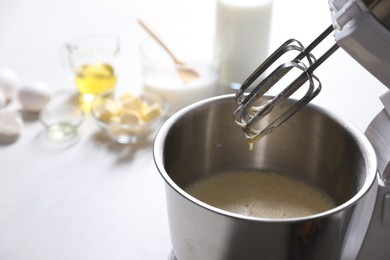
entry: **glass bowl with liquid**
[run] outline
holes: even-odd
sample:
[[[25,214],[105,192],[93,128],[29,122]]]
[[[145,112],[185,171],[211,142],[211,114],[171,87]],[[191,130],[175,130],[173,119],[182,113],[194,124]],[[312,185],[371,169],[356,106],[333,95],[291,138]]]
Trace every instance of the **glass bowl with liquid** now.
[[[114,90],[117,82],[119,62],[120,42],[118,37],[111,35],[82,35],[70,41],[65,44],[65,51],[68,65],[72,75],[73,81],[79,93],[80,101],[90,103],[96,95],[100,95],[103,93],[112,93]]]
[[[84,114],[81,109],[78,105],[78,103],[74,101],[75,96],[64,94],[59,94],[54,97],[45,108],[41,111],[39,115],[39,119],[45,128],[46,135],[51,141],[56,142],[63,142],[75,139],[77,136],[79,127],[80,127],[84,119]]]

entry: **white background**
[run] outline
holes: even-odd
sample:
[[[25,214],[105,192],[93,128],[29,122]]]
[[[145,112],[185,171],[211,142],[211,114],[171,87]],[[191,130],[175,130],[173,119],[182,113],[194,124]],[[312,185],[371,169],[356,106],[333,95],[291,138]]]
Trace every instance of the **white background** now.
[[[152,141],[129,146],[115,145],[100,135],[91,119],[87,118],[81,129],[78,142],[69,146],[54,145],[44,138],[42,126],[35,120],[25,120],[25,127],[19,140],[9,145],[0,145],[0,260],[28,260],[145,259],[167,259],[171,248],[166,214],[164,184],[153,164],[152,151]],[[87,33],[113,33],[122,38],[122,65],[118,88],[137,89],[141,87],[139,56],[139,44],[146,36],[135,20],[141,17],[149,22],[173,46],[176,38],[190,35],[201,41],[210,41],[214,36],[215,2],[211,0],[65,0],[0,0],[0,68],[10,68],[18,73],[22,81],[41,80],[49,84],[53,91],[63,89],[74,90],[61,59],[61,47],[64,42],[76,36]],[[377,97],[387,89],[342,50],[339,50],[316,71],[323,84],[323,90],[314,102],[348,119],[363,131],[382,106]],[[289,38],[297,38],[307,45],[331,23],[327,0],[275,0],[270,44],[272,50]]]

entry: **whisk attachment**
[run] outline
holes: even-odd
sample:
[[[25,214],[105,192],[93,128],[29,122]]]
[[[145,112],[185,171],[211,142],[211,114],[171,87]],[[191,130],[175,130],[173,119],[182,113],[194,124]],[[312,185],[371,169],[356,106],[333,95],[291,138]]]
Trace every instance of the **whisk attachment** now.
[[[252,143],[271,132],[312,100],[320,91],[322,86],[320,80],[313,73],[316,68],[320,65],[333,53],[337,50],[338,46],[336,43],[324,53],[320,58],[316,59],[311,51],[333,31],[333,27],[330,26],[321,34],[306,48],[298,41],[294,39],[288,40],[284,43],[274,52],[245,80],[235,95],[235,100],[238,106],[233,113],[235,123],[241,127],[247,140]],[[307,88],[301,98],[290,107],[283,108],[282,103],[304,86]],[[269,90],[281,86],[283,86],[282,90],[273,97],[265,96]],[[287,57],[287,61],[277,65],[277,62]],[[277,67],[265,77],[265,75],[270,70],[270,67]],[[289,55],[299,53],[294,58],[288,59]],[[252,85],[256,85],[250,92],[246,92]],[[263,78],[260,82],[256,82],[261,78]],[[277,111],[273,109],[278,107]]]

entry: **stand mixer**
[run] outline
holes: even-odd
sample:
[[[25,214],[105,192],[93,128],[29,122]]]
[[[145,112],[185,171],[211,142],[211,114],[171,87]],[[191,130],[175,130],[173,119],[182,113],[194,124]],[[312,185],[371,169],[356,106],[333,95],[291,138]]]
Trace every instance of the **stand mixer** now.
[[[319,66],[333,53],[340,47],[349,54],[367,70],[386,86],[390,89],[390,0],[329,0],[332,21],[332,25],[328,28],[306,48],[299,41],[292,39],[285,42],[258,67],[243,83],[235,98],[238,107],[233,114],[235,123],[241,127],[247,140],[251,143],[270,133],[276,128],[291,117],[314,98],[321,91],[321,84],[319,78],[312,73]],[[373,120],[368,127],[365,134],[373,146],[377,156],[378,164],[377,179],[365,200],[358,204],[357,209],[348,228],[348,234],[343,244],[343,249],[340,259],[389,259],[390,251],[388,244],[390,240],[390,91],[379,97],[385,107]],[[296,105],[278,115],[277,119],[269,123],[266,116],[273,112],[273,108],[279,105],[302,87],[306,89],[301,99],[297,101]],[[311,53],[333,30],[336,43],[317,59]],[[262,98],[266,92],[280,84],[286,86],[273,98],[265,102]],[[275,66],[276,62],[291,53],[295,53],[293,58]],[[289,76],[298,72],[298,76],[294,77],[290,80]],[[259,83],[258,78],[263,78]]]

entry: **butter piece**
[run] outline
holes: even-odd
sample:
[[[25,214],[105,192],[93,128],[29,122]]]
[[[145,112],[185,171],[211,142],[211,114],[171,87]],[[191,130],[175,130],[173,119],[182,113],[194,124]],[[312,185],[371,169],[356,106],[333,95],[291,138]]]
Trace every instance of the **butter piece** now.
[[[141,120],[141,119],[138,112],[137,111],[129,110],[124,110],[120,115],[121,123],[126,124],[132,125],[136,124],[140,124]]]
[[[149,121],[153,119],[158,117],[162,112],[162,108],[160,104],[156,103],[155,103],[151,105],[143,108],[143,109],[141,112],[141,116],[144,121]]]
[[[120,99],[122,103],[123,108],[127,110],[131,110],[140,111],[142,108],[142,101],[139,97],[128,94],[125,94],[121,96]]]
[[[111,100],[104,100],[96,109],[97,114],[100,119],[104,121],[110,121],[112,117],[120,113],[121,109],[115,101]]]
[[[104,104],[106,111],[114,115],[118,114],[120,112],[121,108],[121,107],[118,103],[113,100],[106,100],[105,99]]]
[[[121,118],[118,116],[113,116],[110,118],[110,122],[118,124],[122,123],[121,122]]]

